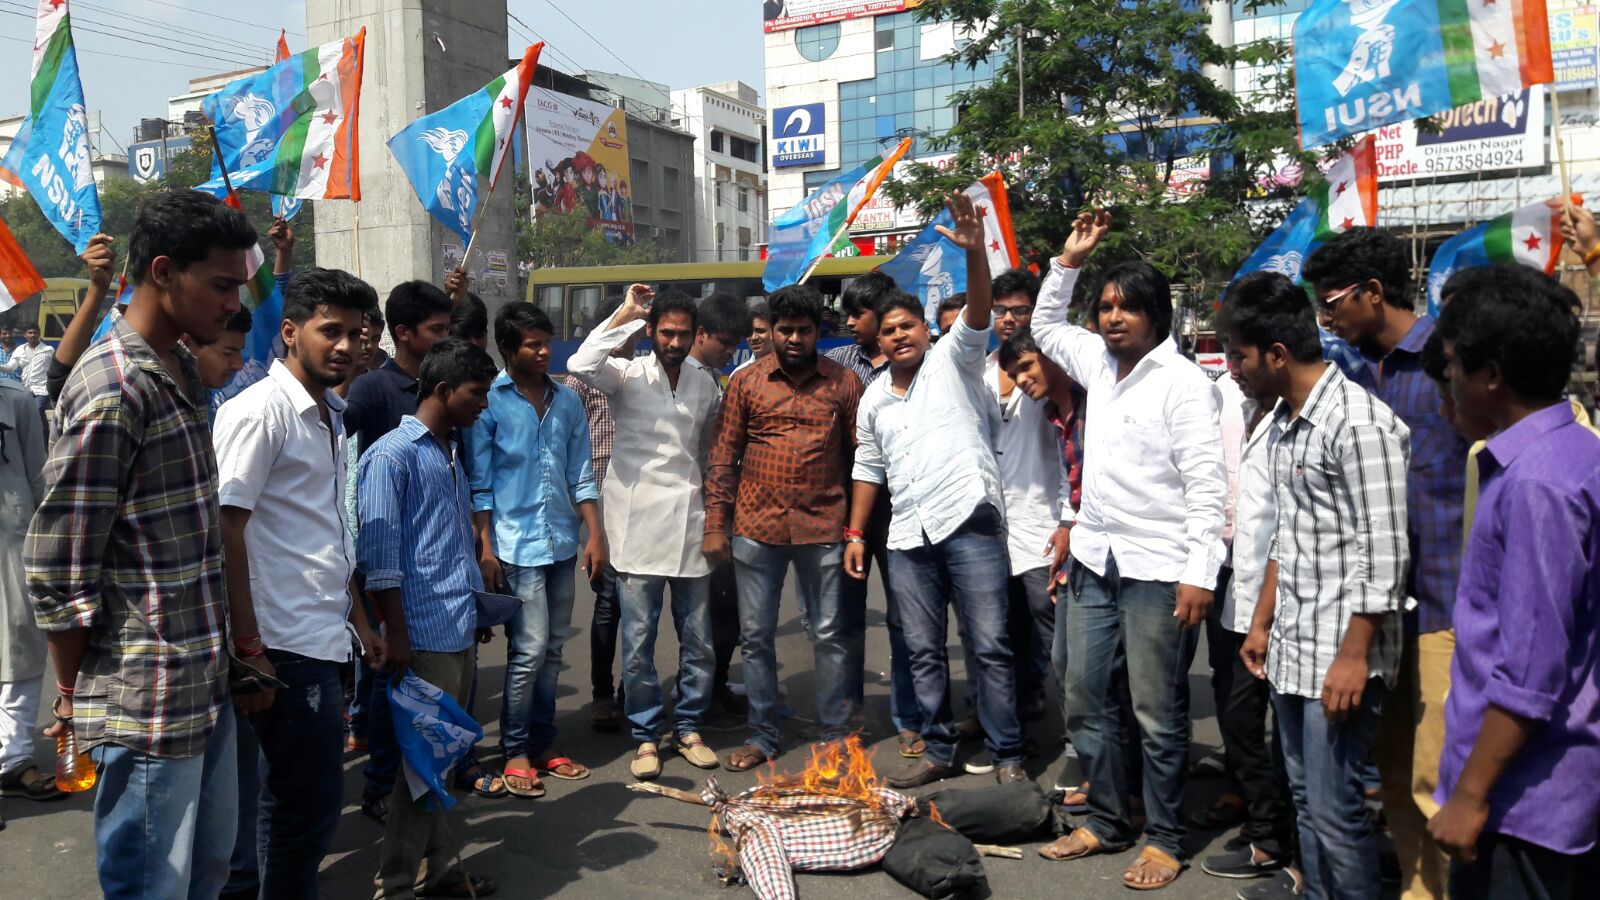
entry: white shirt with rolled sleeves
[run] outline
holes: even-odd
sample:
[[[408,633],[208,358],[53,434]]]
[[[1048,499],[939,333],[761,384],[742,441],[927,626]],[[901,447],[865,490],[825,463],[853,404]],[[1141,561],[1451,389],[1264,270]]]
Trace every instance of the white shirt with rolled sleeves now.
[[[1225,554],[1221,539],[1227,484],[1220,439],[1220,399],[1216,385],[1167,338],[1141,360],[1126,378],[1117,380],[1117,365],[1100,336],[1067,323],[1067,312],[1078,273],[1053,259],[1034,314],[1032,332],[1041,351],[1088,391],[1082,493],[1071,542],[1071,556],[1100,576],[1113,554],[1121,577],[1139,580],[1175,582],[1213,591]]]
[[[11,353],[7,361],[0,364],[0,372],[17,374],[25,388],[35,397],[48,396],[47,375],[50,361],[54,356],[54,347],[41,341],[36,347],[25,343],[19,344]]]
[[[358,558],[345,520],[346,438],[342,425],[343,400],[331,391],[325,392],[331,426],[323,422],[315,401],[281,360],[272,362],[268,375],[219,407],[212,431],[218,464],[220,504],[252,511],[245,532],[253,606],[264,646],[316,659],[339,662],[351,659],[352,638],[346,624],[351,601],[347,588]]]
[[[595,328],[567,363],[568,373],[608,396],[615,426],[612,457],[601,495],[602,514],[613,568],[626,574],[667,577],[698,577],[711,573],[702,553],[704,522],[703,472],[714,429],[721,386],[707,368],[684,362],[675,390],[655,354],[627,359],[612,358],[609,354],[644,326],[642,319],[616,328]]]
[[[959,318],[951,331],[930,348],[904,397],[894,394],[892,372],[875,380],[864,392],[857,414],[857,450],[852,474],[853,480],[888,485],[892,510],[886,549],[907,550],[946,540],[986,502],[1004,516],[1004,496],[993,448],[1000,416],[992,395],[981,384],[990,329],[974,330]]]
[[[1047,566],[1051,561],[1046,545],[1061,522],[1072,520],[1070,482],[1058,430],[1048,417],[1046,403],[1029,398],[1016,386],[1007,399],[1000,396],[1000,369],[997,352],[988,356],[983,379],[1000,412],[1000,424],[993,448],[1004,494],[1007,531],[1007,546],[1012,576]]]

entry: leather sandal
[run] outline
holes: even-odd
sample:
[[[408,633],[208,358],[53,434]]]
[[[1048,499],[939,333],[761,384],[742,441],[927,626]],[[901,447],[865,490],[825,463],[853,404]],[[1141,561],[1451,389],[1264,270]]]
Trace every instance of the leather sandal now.
[[[1085,827],[1079,827],[1068,835],[1059,838],[1039,849],[1039,854],[1045,858],[1058,861],[1066,861],[1107,852],[1105,844],[1091,831]]]
[[[1125,871],[1123,878],[1125,887],[1140,891],[1158,890],[1166,887],[1175,881],[1185,866],[1184,863],[1162,850],[1153,846],[1147,845],[1141,849],[1136,861]],[[1152,869],[1162,877],[1159,881],[1140,883],[1131,880],[1132,875],[1150,873]]]

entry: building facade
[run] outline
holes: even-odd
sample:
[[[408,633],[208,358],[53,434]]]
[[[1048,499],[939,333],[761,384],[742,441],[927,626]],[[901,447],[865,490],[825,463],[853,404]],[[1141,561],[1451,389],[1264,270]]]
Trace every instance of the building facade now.
[[[998,61],[992,59],[973,68],[943,61],[948,54],[969,42],[972,36],[952,23],[918,23],[912,2],[885,2],[789,4],[789,16],[766,21],[765,60],[769,112],[769,206],[774,215],[781,214],[827,181],[893,147],[905,136],[914,140],[905,159],[935,164],[948,157],[931,149],[931,140],[950,131],[958,113],[951,95],[991,81]],[[882,200],[863,210],[852,233],[858,242],[886,251],[897,237],[914,232],[923,224],[914,210],[898,211]],[[816,14],[795,14],[797,6],[818,6]]]
[[[698,263],[757,259],[758,245],[765,242],[768,217],[765,142],[768,121],[757,90],[741,82],[727,82],[672,92],[673,119],[695,136],[693,169],[696,243],[689,259]]]

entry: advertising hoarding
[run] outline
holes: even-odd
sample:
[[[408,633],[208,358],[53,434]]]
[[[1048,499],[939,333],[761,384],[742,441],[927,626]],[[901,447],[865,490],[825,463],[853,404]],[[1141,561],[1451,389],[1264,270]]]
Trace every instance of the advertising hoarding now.
[[[763,0],[764,31],[769,32],[786,30],[862,17],[899,12],[920,5],[921,0]]]
[[[634,234],[625,113],[620,109],[531,86],[524,106],[529,166],[532,181],[534,217],[549,212],[586,215],[590,226],[601,228],[608,242],[632,244]]]
[[[773,168],[822,164],[825,160],[826,132],[825,103],[817,103],[775,108],[772,117],[772,146],[770,157]]]
[[[1536,86],[1520,93],[1490,98],[1432,117],[1440,126],[1438,133],[1421,133],[1411,121],[1376,129],[1376,151],[1380,182],[1474,174],[1480,172],[1542,166],[1546,164],[1545,137],[1546,120],[1543,86]]]

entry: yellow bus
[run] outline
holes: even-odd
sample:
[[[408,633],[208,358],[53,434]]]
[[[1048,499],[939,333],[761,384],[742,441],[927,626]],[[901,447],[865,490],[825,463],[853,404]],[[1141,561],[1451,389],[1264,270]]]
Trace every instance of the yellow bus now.
[[[76,312],[89,286],[89,280],[80,278],[47,278],[46,286],[39,296],[39,306],[37,323],[42,340],[53,344],[60,341],[68,324]]]
[[[747,298],[759,298],[765,294],[762,279],[765,261],[759,260],[728,262],[536,269],[528,275],[526,299],[546,311],[556,329],[551,369],[562,372],[565,362],[595,325],[598,311],[613,299],[620,300],[631,283],[644,283],[659,291],[676,290],[697,298],[720,292]],[[817,287],[830,301],[839,296],[850,280],[890,260],[889,256],[830,258],[822,260],[807,283]],[[825,349],[844,343],[843,316],[831,335],[826,327],[821,347]],[[735,364],[748,354],[742,349]]]

